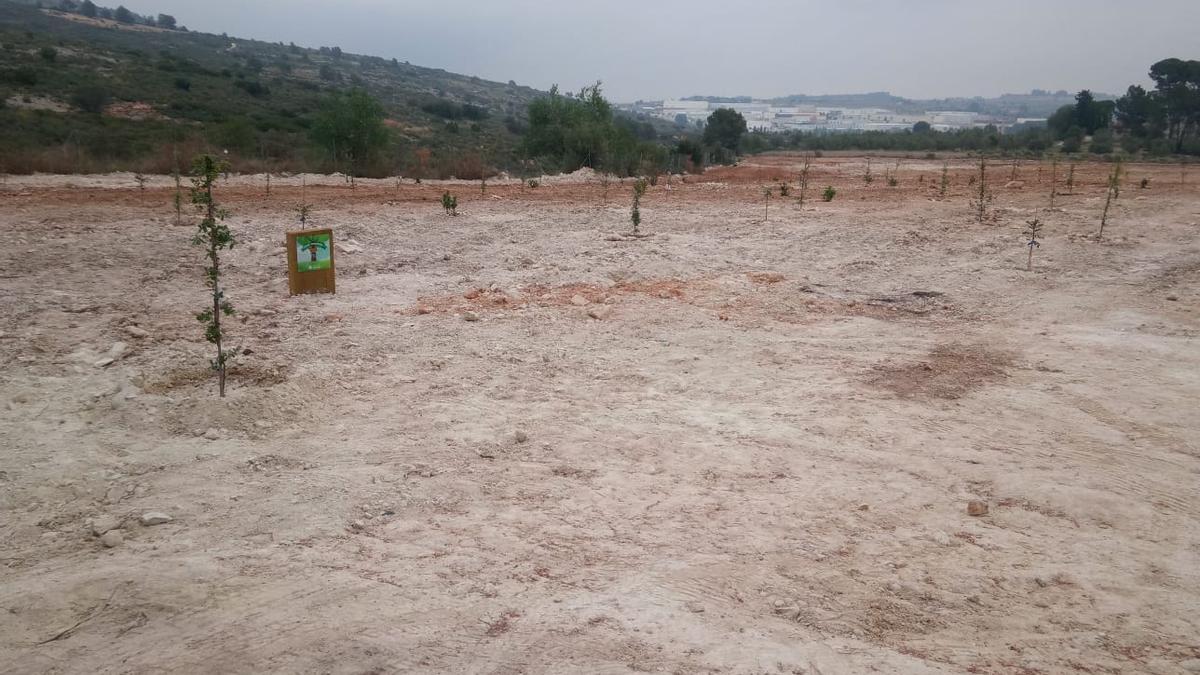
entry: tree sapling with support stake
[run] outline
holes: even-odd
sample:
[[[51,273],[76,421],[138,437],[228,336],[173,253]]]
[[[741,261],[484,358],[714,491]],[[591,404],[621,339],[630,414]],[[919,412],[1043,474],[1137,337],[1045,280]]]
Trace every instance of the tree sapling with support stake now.
[[[228,170],[228,166],[209,155],[202,155],[193,160],[191,202],[201,209],[203,217],[192,243],[205,246],[209,264],[205,269],[206,284],[212,291],[212,306],[197,314],[197,319],[205,325],[205,339],[216,346],[216,357],[209,363],[218,374],[219,396],[225,397],[227,362],[236,355],[238,349],[228,350],[223,349],[222,315],[231,316],[235,309],[225,297],[221,284],[220,251],[232,248],[236,244],[232,232],[224,222],[228,212],[218,206],[213,197],[212,187],[222,172]]]

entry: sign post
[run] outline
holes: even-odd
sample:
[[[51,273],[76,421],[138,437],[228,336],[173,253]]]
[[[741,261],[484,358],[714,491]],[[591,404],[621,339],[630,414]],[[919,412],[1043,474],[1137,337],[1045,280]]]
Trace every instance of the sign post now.
[[[333,236],[332,229],[317,229],[291,232],[287,233],[288,264],[289,274],[289,290],[291,295],[311,293],[335,293],[335,274]]]

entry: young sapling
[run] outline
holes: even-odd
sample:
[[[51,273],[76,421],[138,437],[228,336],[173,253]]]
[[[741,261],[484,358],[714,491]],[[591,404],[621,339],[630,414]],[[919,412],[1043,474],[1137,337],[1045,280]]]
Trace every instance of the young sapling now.
[[[457,198],[448,191],[445,191],[441,199],[442,205],[446,213],[451,216],[457,216]]]
[[[1029,239],[1026,244],[1028,248],[1027,271],[1032,271],[1032,257],[1034,248],[1040,248],[1040,243],[1038,240],[1042,225],[1039,219],[1036,218],[1027,222],[1025,233]]]
[[[972,211],[975,213],[977,222],[982,223],[988,215],[987,210],[993,200],[993,196],[987,186],[986,162],[986,158],[980,158],[979,171],[975,182],[976,188],[976,193],[971,202]]]
[[[644,196],[649,182],[644,178],[638,178],[634,181],[633,188],[633,198],[631,212],[630,216],[634,234],[638,234],[641,221],[640,206],[640,199]]]
[[[134,174],[134,180],[137,184],[140,191],[144,191],[146,183],[148,179],[147,177],[139,172]]]
[[[222,172],[228,170],[228,166],[209,155],[202,155],[193,160],[191,200],[201,211],[203,217],[192,243],[205,246],[208,265],[205,269],[205,280],[212,293],[212,306],[197,314],[197,319],[205,325],[205,339],[216,346],[216,357],[210,361],[211,366],[218,374],[219,396],[225,397],[227,364],[236,354],[238,349],[224,350],[221,317],[234,314],[234,308],[225,297],[221,282],[220,252],[235,246],[235,240],[231,231],[224,221],[228,214],[215,202],[212,192],[213,185]]]
[[[807,153],[803,157],[803,161],[799,178],[799,207],[803,207],[809,182],[809,177],[811,165],[811,155]]]
[[[836,190],[831,186],[827,186],[822,193],[822,197],[823,201],[828,202],[832,201],[836,195]]]

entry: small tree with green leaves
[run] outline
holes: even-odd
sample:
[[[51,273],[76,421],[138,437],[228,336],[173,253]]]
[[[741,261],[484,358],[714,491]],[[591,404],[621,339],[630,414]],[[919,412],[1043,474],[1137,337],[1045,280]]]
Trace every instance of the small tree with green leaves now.
[[[948,162],[944,162],[943,165],[939,189],[939,197],[944,198],[946,194],[949,183],[948,172]]]
[[[197,319],[205,325],[205,339],[216,346],[216,357],[209,363],[218,374],[219,396],[225,397],[226,371],[227,363],[236,355],[237,349],[227,350],[223,349],[222,315],[231,316],[235,310],[225,297],[221,282],[220,252],[235,246],[235,240],[231,231],[224,221],[228,214],[215,202],[212,192],[213,185],[227,166],[208,155],[202,155],[193,160],[191,200],[201,211],[203,216],[192,243],[205,246],[208,265],[205,269],[206,284],[212,292],[212,306],[197,314]]]
[[[1068,176],[1066,182],[1066,186],[1067,192],[1065,193],[1072,196],[1075,184],[1075,179],[1074,179],[1076,164],[1072,163],[1069,168]]]
[[[789,184],[785,181],[780,183],[779,189],[781,197],[788,197],[790,194],[790,188]]]
[[[641,221],[640,206],[640,202],[645,193],[648,186],[648,181],[644,178],[637,178],[633,184],[633,198],[631,212],[630,216],[634,234],[638,234]]]
[[[1120,195],[1121,183],[1123,176],[1123,170],[1122,161],[1117,159],[1114,166],[1110,180],[1111,188],[1114,201],[1119,200]]]
[[[298,207],[297,212],[299,223],[302,228],[306,227],[311,213],[312,205],[303,203]]]
[[[988,210],[993,200],[993,196],[987,185],[987,169],[986,158],[980,158],[979,169],[975,182],[976,188],[975,195],[971,202],[971,206],[972,210],[975,214],[977,222],[982,223],[988,217]]]
[[[863,178],[865,184],[871,184],[874,179],[871,169],[871,160],[869,157],[867,158],[866,169]]]
[[[803,207],[809,183],[809,179],[811,164],[811,154],[805,153],[798,181],[799,185],[799,198],[798,202],[800,207]]]
[[[1032,271],[1032,257],[1034,248],[1039,248],[1041,244],[1038,239],[1042,226],[1040,220],[1035,218],[1027,222],[1025,233],[1028,239],[1026,244],[1028,248],[1027,271]]]
[[[822,193],[822,197],[823,201],[828,202],[832,201],[836,195],[836,190],[831,186],[827,186]]]
[[[447,215],[453,216],[457,216],[457,206],[458,202],[457,197],[453,195],[448,191],[445,191],[441,199],[442,205]]]

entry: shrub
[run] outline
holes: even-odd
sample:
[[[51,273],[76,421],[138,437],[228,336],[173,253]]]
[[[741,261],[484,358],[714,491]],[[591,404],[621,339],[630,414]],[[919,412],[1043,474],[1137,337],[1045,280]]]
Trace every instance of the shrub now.
[[[79,108],[85,112],[96,114],[101,113],[108,102],[109,98],[109,93],[105,88],[99,85],[92,84],[88,85],[84,85],[76,89],[72,96],[72,102]]]
[[[822,193],[822,197],[823,201],[828,202],[832,201],[836,195],[836,190],[831,186],[827,186]]]
[[[445,191],[441,199],[441,203],[447,215],[453,216],[457,216],[457,198],[448,191]]]

